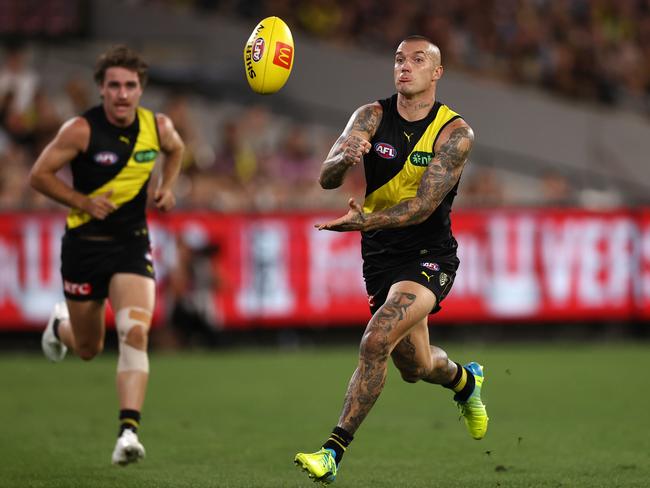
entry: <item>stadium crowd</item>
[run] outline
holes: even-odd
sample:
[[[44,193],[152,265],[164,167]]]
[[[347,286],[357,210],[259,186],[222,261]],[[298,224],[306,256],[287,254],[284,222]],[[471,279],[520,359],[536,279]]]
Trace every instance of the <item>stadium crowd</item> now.
[[[390,49],[407,33],[418,32],[428,36],[441,46],[447,67],[514,83],[527,83],[575,99],[650,112],[650,0],[462,0],[451,2],[416,0],[411,2],[320,0],[132,0],[137,3],[199,11],[203,15],[233,16],[258,19],[271,14],[285,18],[292,26],[327,42],[352,44],[371,49]],[[337,135],[327,127],[299,124],[260,105],[232,107],[228,117],[221,117],[215,133],[205,135],[199,112],[208,110],[193,94],[162,92],[160,106],[151,107],[169,114],[188,146],[178,193],[181,208],[207,208],[222,211],[266,211],[341,207],[341,192],[320,192],[316,182],[319,164]],[[27,188],[26,175],[37,154],[66,119],[83,111],[97,100],[94,87],[84,78],[70,78],[63,89],[55,92],[43,83],[45,74],[30,66],[28,52],[24,47],[7,45],[0,71],[0,209],[45,208],[53,206]],[[564,175],[555,172],[534,175],[525,182],[526,192],[512,194],[513,182],[503,178],[498,168],[483,166],[476,160],[465,173],[458,206],[541,205],[588,205],[589,189],[576,189]],[[359,169],[342,193],[363,196],[363,175]],[[605,204],[625,203],[618,194],[605,195]],[[242,136],[247,133],[256,133],[255,140]],[[211,105],[209,110],[222,110]]]
[[[439,45],[445,56],[444,65],[478,74],[482,77],[495,77],[513,82],[534,85],[573,99],[583,99],[642,111],[650,116],[650,0],[457,0],[450,2],[423,0],[400,2],[389,0],[264,0],[242,1],[206,0],[143,0],[148,2],[198,10],[203,14],[210,12],[256,19],[269,15],[277,15],[303,31],[328,42],[359,45],[369,49],[394,49],[399,40],[411,33],[426,35]]]
[[[152,88],[160,93],[160,106],[155,108],[169,115],[186,143],[186,150],[182,175],[177,186],[179,207],[209,209],[226,212],[322,209],[341,209],[347,195],[363,197],[364,178],[361,166],[354,168],[351,176],[340,191],[323,192],[317,184],[320,163],[338,135],[328,128],[311,124],[300,124],[261,105],[205,108],[205,101],[191,95]],[[90,79],[73,75],[58,92],[43,83],[44,74],[37,71],[30,62],[30,49],[18,44],[6,46],[4,59],[0,67],[0,197],[0,211],[32,209],[58,209],[58,205],[29,188],[27,175],[38,154],[51,139],[64,121],[96,103],[97,95]],[[468,171],[460,198],[462,206],[493,206],[518,203],[504,194],[503,184],[493,171],[477,165]],[[205,134],[199,121],[206,110],[222,113],[215,134]],[[255,133],[254,138],[244,136]]]

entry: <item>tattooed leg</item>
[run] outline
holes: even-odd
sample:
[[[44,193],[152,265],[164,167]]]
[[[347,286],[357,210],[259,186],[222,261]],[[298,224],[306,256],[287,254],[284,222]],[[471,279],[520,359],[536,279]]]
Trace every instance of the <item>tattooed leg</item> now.
[[[387,363],[392,347],[390,337],[400,321],[404,321],[409,313],[409,309],[416,300],[416,295],[411,293],[396,292],[389,296],[386,302],[375,314],[368,325],[361,342],[359,354],[359,364],[350,381],[344,402],[343,410],[338,424],[349,433],[353,434],[367,415],[382,391],[385,382]]]
[[[453,380],[457,368],[455,363],[449,359],[445,351],[438,347],[429,344],[429,337],[426,318],[421,323],[417,324],[409,334],[402,339],[392,352],[392,359],[405,381],[412,383],[422,380],[429,383],[438,384],[446,384]]]
[[[410,282],[402,282],[393,286],[385,303],[374,315],[368,325],[361,342],[358,365],[349,383],[338,425],[351,434],[354,434],[373,406],[382,391],[385,382],[388,359],[394,347],[414,325],[422,321],[431,309],[431,293],[420,285]],[[425,289],[426,293],[420,291]]]
[[[416,334],[413,331],[400,341],[391,354],[393,362],[399,371],[404,381],[411,383],[415,383],[427,375],[432,368],[431,356],[424,351],[418,350],[415,343],[419,342]],[[423,322],[426,328],[426,317]],[[422,327],[422,324],[418,324],[417,328]]]
[[[456,363],[449,359],[446,352],[437,346],[429,345],[432,358],[433,366],[428,375],[422,377],[422,380],[429,383],[442,385],[447,384],[453,380],[457,371]]]

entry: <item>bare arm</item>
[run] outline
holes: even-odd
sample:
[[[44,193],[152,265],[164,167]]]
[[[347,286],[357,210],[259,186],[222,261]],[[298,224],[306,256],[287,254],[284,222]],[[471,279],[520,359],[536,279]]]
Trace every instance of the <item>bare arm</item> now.
[[[163,211],[170,211],[174,206],[176,201],[172,190],[175,182],[180,172],[183,154],[185,146],[169,117],[163,114],[156,114],[156,120],[160,141],[161,148],[165,156],[160,181],[154,195],[154,200],[157,208]]]
[[[458,119],[445,128],[436,145],[435,155],[424,174],[415,197],[401,202],[385,210],[368,214],[364,214],[360,206],[351,198],[349,202],[350,209],[346,215],[333,221],[316,226],[320,229],[343,231],[357,230],[368,231],[379,229],[402,227],[420,223],[430,216],[457,182],[460,177],[473,143],[474,136],[471,128],[462,119]]]
[[[342,134],[333,145],[326,159],[322,164],[319,182],[322,188],[331,189],[339,187],[343,182],[346,173],[349,168],[360,162],[364,154],[368,153],[371,147],[369,141],[374,135],[382,117],[382,109],[380,104],[376,102],[361,107],[354,112]]]
[[[109,199],[110,193],[96,196],[92,198],[75,190],[55,175],[59,170],[69,163],[80,153],[86,150],[90,137],[90,128],[87,121],[79,116],[65,122],[54,139],[48,144],[39,156],[30,172],[29,179],[30,185],[36,190],[58,202],[73,208],[79,209],[98,219],[103,219],[117,207]]]

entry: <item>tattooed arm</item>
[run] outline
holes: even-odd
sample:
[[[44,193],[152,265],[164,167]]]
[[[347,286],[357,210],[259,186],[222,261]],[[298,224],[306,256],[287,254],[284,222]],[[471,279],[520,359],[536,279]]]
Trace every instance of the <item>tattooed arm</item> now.
[[[369,152],[371,146],[368,141],[373,137],[382,117],[382,109],[380,104],[376,102],[361,107],[354,112],[342,134],[333,145],[326,159],[322,164],[319,182],[323,189],[333,189],[340,186],[348,169],[361,161],[363,155]]]
[[[445,128],[436,144],[435,155],[424,174],[415,197],[401,202],[387,209],[369,214],[364,214],[362,209],[353,199],[349,200],[349,212],[341,218],[315,226],[320,230],[349,231],[355,230],[368,231],[387,228],[403,227],[420,223],[430,216],[457,182],[460,177],[473,143],[474,136],[472,130],[466,122],[461,119],[457,119]]]

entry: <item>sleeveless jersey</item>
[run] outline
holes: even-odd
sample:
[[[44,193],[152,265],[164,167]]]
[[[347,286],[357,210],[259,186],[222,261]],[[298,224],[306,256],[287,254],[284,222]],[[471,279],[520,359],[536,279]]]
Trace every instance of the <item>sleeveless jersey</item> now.
[[[130,126],[123,128],[111,124],[106,117],[102,105],[91,108],[82,115],[90,124],[90,140],[87,150],[71,161],[71,167],[74,189],[89,196],[95,196],[111,191],[110,199],[118,208],[103,220],[93,219],[91,215],[78,209],[71,209],[68,215],[66,225],[67,232],[88,235],[116,236],[125,235],[137,230],[146,228],[146,215],[147,187],[160,147],[155,117],[152,111],[138,107],[136,119]]]
[[[363,157],[366,182],[366,193],[363,209],[365,213],[380,211],[393,206],[402,201],[415,197],[422,177],[434,155],[434,146],[440,133],[445,126],[460,116],[445,105],[436,101],[428,115],[422,120],[410,122],[402,118],[397,111],[397,94],[379,101],[383,109],[382,120],[371,142],[372,150]],[[362,254],[364,261],[364,274],[368,276],[388,267],[398,266],[407,261],[429,255],[457,262],[456,253],[457,244],[452,234],[450,218],[451,206],[457,191],[458,182],[430,216],[422,223],[406,227],[362,232]]]

